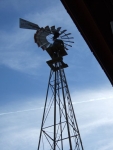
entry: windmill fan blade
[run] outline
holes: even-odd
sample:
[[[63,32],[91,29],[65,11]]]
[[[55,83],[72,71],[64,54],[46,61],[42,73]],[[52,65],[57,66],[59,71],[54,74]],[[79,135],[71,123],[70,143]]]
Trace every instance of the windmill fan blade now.
[[[69,34],[66,34],[60,37],[64,37],[70,35],[72,33],[67,33]]]
[[[51,33],[51,31],[48,25],[47,27],[46,25],[45,30],[46,32]]]
[[[52,26],[51,29],[52,32],[54,33],[56,31],[55,26]]]
[[[60,35],[67,31],[68,30],[64,30],[62,31],[61,31]]]
[[[72,47],[71,45],[64,43],[66,45]]]
[[[33,23],[20,18],[20,28],[28,29],[39,30],[40,28],[38,25]]]
[[[51,44],[49,42],[45,42],[44,44],[40,46],[41,48],[42,46],[43,50],[47,50],[45,49]]]
[[[63,39],[74,39],[74,37],[60,37]]]
[[[58,27],[57,30],[57,32],[59,32],[61,28],[62,27]]]
[[[64,47],[67,51],[69,49],[65,47]]]
[[[73,41],[63,41],[66,42],[75,43]]]

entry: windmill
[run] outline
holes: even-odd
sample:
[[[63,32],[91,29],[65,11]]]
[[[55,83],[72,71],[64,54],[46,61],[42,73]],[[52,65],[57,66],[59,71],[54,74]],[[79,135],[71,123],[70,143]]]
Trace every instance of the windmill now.
[[[20,19],[20,28],[37,30],[34,36],[34,40],[36,44],[49,54],[51,58],[51,60],[47,61],[48,66],[49,64],[50,70],[50,74],[48,83],[46,96],[43,114],[41,128],[39,138],[38,146],[38,150],[57,150],[57,149],[61,150],[65,149],[70,150],[83,150],[82,140],[81,139],[73,107],[69,90],[65,74],[64,69],[68,67],[68,65],[63,62],[63,57],[67,55],[67,51],[69,47],[73,47],[70,44],[75,42],[71,41],[74,37],[70,37],[71,33],[67,33],[66,34],[67,30],[61,30],[61,27],[56,28],[55,26],[49,27],[50,26],[42,27],[41,28],[36,24],[32,23],[23,19]]]

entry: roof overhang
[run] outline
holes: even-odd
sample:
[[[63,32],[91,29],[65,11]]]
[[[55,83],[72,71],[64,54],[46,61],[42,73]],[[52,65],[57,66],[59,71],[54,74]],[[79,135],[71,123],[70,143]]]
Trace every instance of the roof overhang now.
[[[101,66],[109,79],[112,85],[113,85],[113,35],[111,26],[113,19],[113,1],[111,0],[67,0],[61,0],[61,1],[69,14],[86,42]]]

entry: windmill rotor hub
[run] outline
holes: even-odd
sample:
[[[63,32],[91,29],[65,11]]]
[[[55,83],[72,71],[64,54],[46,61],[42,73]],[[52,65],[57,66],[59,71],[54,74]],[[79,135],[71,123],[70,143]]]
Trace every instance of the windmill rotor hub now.
[[[57,39],[60,35],[59,32],[55,31],[54,33],[53,40]]]

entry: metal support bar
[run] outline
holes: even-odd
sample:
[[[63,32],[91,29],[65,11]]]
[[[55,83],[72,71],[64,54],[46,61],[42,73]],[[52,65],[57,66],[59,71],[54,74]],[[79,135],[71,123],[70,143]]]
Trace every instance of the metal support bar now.
[[[75,115],[73,106],[70,94],[67,82],[64,70],[63,71],[65,79],[66,85],[70,99],[70,103],[71,103],[73,114],[76,125],[76,126],[78,133],[80,141],[80,142],[82,149],[83,150],[84,150],[81,138],[80,133],[78,127],[77,121]]]
[[[40,146],[41,137],[42,133],[43,123],[44,120],[46,107],[48,94],[49,90],[49,85],[52,74],[53,71],[51,69],[50,74],[48,84],[47,90],[45,103],[43,115],[42,121],[40,134],[39,138],[38,149],[39,150]]]
[[[56,78],[57,80],[56,75],[57,72],[55,70],[55,75],[54,88],[54,150],[56,150]],[[55,62],[55,69],[57,65]]]
[[[62,78],[61,69],[58,71],[60,72],[60,76],[62,88],[63,99],[64,103],[65,113],[66,117],[67,127],[69,139],[70,150],[72,150],[72,146],[70,134],[69,124],[67,115],[67,111],[65,99],[63,86],[63,82]]]

